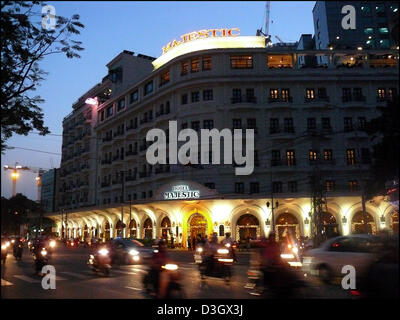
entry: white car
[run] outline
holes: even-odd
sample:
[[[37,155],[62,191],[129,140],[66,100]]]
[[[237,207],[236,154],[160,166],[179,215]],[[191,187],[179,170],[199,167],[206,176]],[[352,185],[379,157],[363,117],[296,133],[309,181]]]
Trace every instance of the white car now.
[[[340,236],[328,240],[321,244],[319,248],[309,250],[303,254],[302,269],[306,274],[319,276],[325,282],[329,283],[334,277],[343,277],[342,270],[343,266],[350,265],[355,268],[357,278],[362,277],[365,273],[372,262],[376,259],[379,248],[381,244],[378,238],[368,235],[360,234],[358,235]]]

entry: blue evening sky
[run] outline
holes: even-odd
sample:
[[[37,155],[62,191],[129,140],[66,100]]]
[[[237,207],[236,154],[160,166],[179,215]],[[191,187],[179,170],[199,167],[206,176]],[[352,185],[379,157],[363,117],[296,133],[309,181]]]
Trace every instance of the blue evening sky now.
[[[61,55],[48,56],[41,64],[42,68],[49,73],[46,79],[35,93],[40,95],[45,101],[41,106],[45,115],[45,123],[54,134],[62,134],[62,119],[72,111],[71,105],[84,93],[103,78],[107,73],[106,64],[122,50],[128,50],[156,57],[160,56],[162,46],[181,35],[191,31],[210,28],[239,27],[242,35],[255,35],[257,29],[265,26],[265,1],[209,2],[194,1],[190,2],[132,2],[106,1],[100,2],[66,1],[64,2],[47,2],[55,7],[57,15],[68,17],[78,13],[85,27],[78,39],[83,42],[85,50],[81,52],[81,59],[69,59]],[[271,1],[270,22],[270,33],[275,43],[277,34],[284,42],[296,42],[302,33],[313,34],[312,9],[316,1]],[[13,149],[1,156],[2,164],[14,165],[16,161],[25,166],[45,168],[60,167],[60,155]],[[61,136],[49,136],[43,137],[36,134],[25,136],[15,136],[8,141],[9,146],[34,149],[61,154]],[[34,173],[22,172],[17,185],[17,191],[34,200],[38,199]],[[1,196],[11,197],[11,185],[10,172],[1,170]]]

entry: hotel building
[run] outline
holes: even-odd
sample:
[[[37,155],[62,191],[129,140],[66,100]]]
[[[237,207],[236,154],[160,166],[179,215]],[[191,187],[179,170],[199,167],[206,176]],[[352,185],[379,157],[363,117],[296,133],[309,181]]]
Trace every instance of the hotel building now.
[[[186,247],[188,236],[217,234],[221,239],[227,231],[237,240],[267,236],[274,226],[278,238],[289,230],[298,236],[310,236],[311,226],[312,199],[317,194],[323,202],[323,230],[327,233],[351,234],[362,231],[363,221],[361,186],[368,177],[372,151],[369,136],[362,130],[368,120],[379,116],[379,111],[398,93],[398,49],[342,50],[320,50],[266,45],[264,37],[217,33],[214,37],[210,30],[210,36],[179,43],[175,41],[164,47],[164,53],[157,59],[124,51],[107,65],[110,71],[103,81],[83,95],[73,107],[74,111],[64,121],[63,155],[60,171],[62,178],[59,203],[61,211],[48,214],[58,224],[58,234],[72,237],[109,239],[118,236],[144,238],[174,237],[174,242]],[[156,127],[168,133],[170,121],[177,121],[178,130],[192,128],[198,132],[202,129],[253,129],[255,134],[254,171],[249,175],[235,175],[235,164],[148,164],[145,153],[151,142],[145,140],[147,132]],[[398,233],[398,208],[382,198],[365,203],[369,230],[372,234],[386,228]],[[326,64],[318,64],[319,56],[325,57]],[[210,162],[216,156],[209,153]]]

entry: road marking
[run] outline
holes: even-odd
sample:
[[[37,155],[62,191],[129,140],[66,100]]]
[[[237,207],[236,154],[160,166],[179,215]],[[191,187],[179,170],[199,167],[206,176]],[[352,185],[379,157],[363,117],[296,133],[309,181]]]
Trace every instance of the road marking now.
[[[145,270],[140,269],[136,268],[132,268],[133,271],[142,272],[143,273],[147,273],[147,271]]]
[[[132,287],[126,286],[125,288],[138,291],[141,291],[143,289]]]
[[[78,273],[66,271],[64,271],[60,272],[60,273],[73,276],[74,277],[81,279],[88,279],[89,277]]]
[[[24,275],[14,275],[15,278],[31,283],[40,283],[41,281],[42,280],[32,278]]]
[[[14,284],[10,282],[3,279],[1,279],[1,286],[10,286]]]
[[[120,270],[115,269],[111,271],[114,272],[124,274],[136,275],[137,274],[136,272],[132,272]]]

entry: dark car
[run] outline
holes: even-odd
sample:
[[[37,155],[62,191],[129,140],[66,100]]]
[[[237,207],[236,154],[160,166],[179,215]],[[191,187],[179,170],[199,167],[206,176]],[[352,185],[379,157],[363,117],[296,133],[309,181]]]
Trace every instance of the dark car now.
[[[139,241],[127,238],[116,238],[111,241],[111,243],[113,254],[113,263],[130,264],[134,264],[146,262],[152,255],[154,249],[146,247],[141,243]]]

